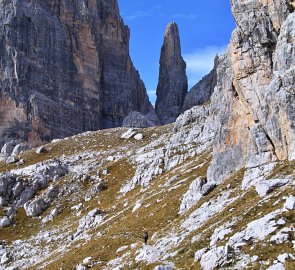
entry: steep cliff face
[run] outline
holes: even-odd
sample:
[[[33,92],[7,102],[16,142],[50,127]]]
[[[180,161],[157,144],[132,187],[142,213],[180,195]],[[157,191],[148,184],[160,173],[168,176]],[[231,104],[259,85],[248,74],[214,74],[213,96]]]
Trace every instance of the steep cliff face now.
[[[209,74],[205,76],[189,91],[185,97],[185,98],[182,110],[183,112],[195,106],[203,104],[209,101],[214,91],[214,89],[217,83],[217,69],[219,62],[218,56],[217,55],[214,61],[214,66],[212,70]]]
[[[125,116],[132,111],[138,111],[144,115],[148,115],[155,119],[155,114],[147,96],[144,85],[133,65],[129,55],[129,29],[124,24],[119,14],[117,0],[108,1],[104,0],[44,1],[11,0],[0,2],[0,135],[2,143],[7,138],[14,138],[28,141],[31,146],[55,138],[63,137],[84,131],[120,126]]]
[[[294,40],[295,36],[294,29],[295,24],[292,2],[287,0],[267,1],[257,0],[245,1],[237,0],[232,2],[233,13],[238,27],[234,30],[229,48],[218,67],[217,88],[212,97],[211,115],[216,124],[216,134],[213,146],[213,160],[208,172],[208,178],[220,181],[244,166],[250,170],[277,160],[287,159],[291,160],[295,159],[294,96],[295,75],[294,70],[295,50]]]
[[[181,55],[181,49],[179,32],[178,27],[176,23],[170,23],[167,27],[164,39],[164,43],[161,50],[160,64],[159,79],[157,90],[156,111],[163,124],[166,124],[174,122],[181,112],[184,101],[185,96],[187,92],[187,88],[186,65]]]

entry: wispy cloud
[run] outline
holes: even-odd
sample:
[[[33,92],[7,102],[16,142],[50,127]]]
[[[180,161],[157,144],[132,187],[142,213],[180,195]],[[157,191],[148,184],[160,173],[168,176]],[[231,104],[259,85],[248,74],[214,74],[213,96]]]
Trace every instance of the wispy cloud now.
[[[209,46],[211,47],[199,48],[197,49],[193,52],[188,54],[184,54],[184,58],[186,62],[187,66],[187,74],[190,88],[196,84],[201,78],[209,73],[212,69],[214,65],[214,59],[216,55],[217,54],[221,55],[225,52],[226,48],[226,46]]]
[[[136,11],[132,14],[131,15],[127,15],[126,18],[128,20],[132,20],[140,18],[145,17],[151,16],[151,13],[148,11],[144,11],[138,10]]]
[[[155,105],[156,97],[157,97],[156,94],[156,90],[148,90],[147,93],[152,104]]]
[[[186,19],[193,20],[199,17],[195,14],[188,14],[178,13],[173,15],[172,14],[172,18],[177,19]]]
[[[126,15],[125,18],[127,20],[132,20],[141,18],[146,17],[154,16],[156,15],[156,11],[160,10],[163,7],[160,5],[155,5],[155,6],[148,10],[137,10],[133,13],[129,15]]]

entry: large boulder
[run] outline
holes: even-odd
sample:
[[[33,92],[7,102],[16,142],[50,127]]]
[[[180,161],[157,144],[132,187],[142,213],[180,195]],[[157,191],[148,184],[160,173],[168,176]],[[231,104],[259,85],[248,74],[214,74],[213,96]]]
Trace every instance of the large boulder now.
[[[288,210],[294,210],[295,208],[295,197],[292,195],[290,195],[286,200],[285,205],[284,203],[284,208]]]
[[[28,145],[23,143],[19,143],[21,144],[17,144],[14,148],[11,154],[11,156],[15,156],[18,155],[23,152],[29,149]]]
[[[6,216],[2,217],[0,219],[0,228],[8,227],[12,225],[12,221]]]
[[[10,156],[14,149],[17,143],[15,142],[17,141],[12,140],[9,142],[5,143],[1,150],[1,154],[8,157],[9,156]]]
[[[38,216],[47,209],[49,205],[45,202],[43,198],[39,198],[29,202],[25,203],[24,206],[25,211],[27,216],[31,217],[35,217]]]
[[[256,190],[259,195],[259,196],[263,197],[265,196],[274,190],[278,188],[287,184],[290,180],[288,179],[274,179],[270,180],[263,180],[259,182],[256,186]]]

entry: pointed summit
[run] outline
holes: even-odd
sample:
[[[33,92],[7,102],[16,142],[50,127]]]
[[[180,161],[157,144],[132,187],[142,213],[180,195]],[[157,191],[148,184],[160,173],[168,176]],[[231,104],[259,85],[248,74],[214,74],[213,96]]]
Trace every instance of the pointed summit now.
[[[174,122],[181,112],[185,96],[187,93],[188,84],[187,86],[186,64],[181,55],[181,50],[180,37],[178,28],[177,23],[173,22],[168,24],[165,34],[164,43],[161,50],[160,65],[159,76],[159,80],[157,90],[156,110],[163,124],[166,124]]]

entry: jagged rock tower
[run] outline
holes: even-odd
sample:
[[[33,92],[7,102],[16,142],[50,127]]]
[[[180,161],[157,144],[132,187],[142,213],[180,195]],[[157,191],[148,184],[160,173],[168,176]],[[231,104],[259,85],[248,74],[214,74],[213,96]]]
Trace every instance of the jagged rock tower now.
[[[164,39],[164,43],[161,50],[160,64],[159,79],[157,90],[156,111],[159,117],[163,124],[166,124],[174,122],[181,112],[185,96],[187,93],[188,84],[187,83],[186,68],[186,64],[181,55],[181,48],[179,32],[177,24],[173,22],[168,25],[166,31]]]
[[[64,137],[85,131],[120,126],[125,116],[134,111],[138,111],[149,118],[156,119],[154,109],[150,103],[143,83],[133,65],[129,55],[129,29],[124,24],[119,14],[117,0],[75,0],[71,1],[61,0],[11,0],[0,2],[0,146],[7,139],[17,139],[28,141],[32,146],[54,138]]]

